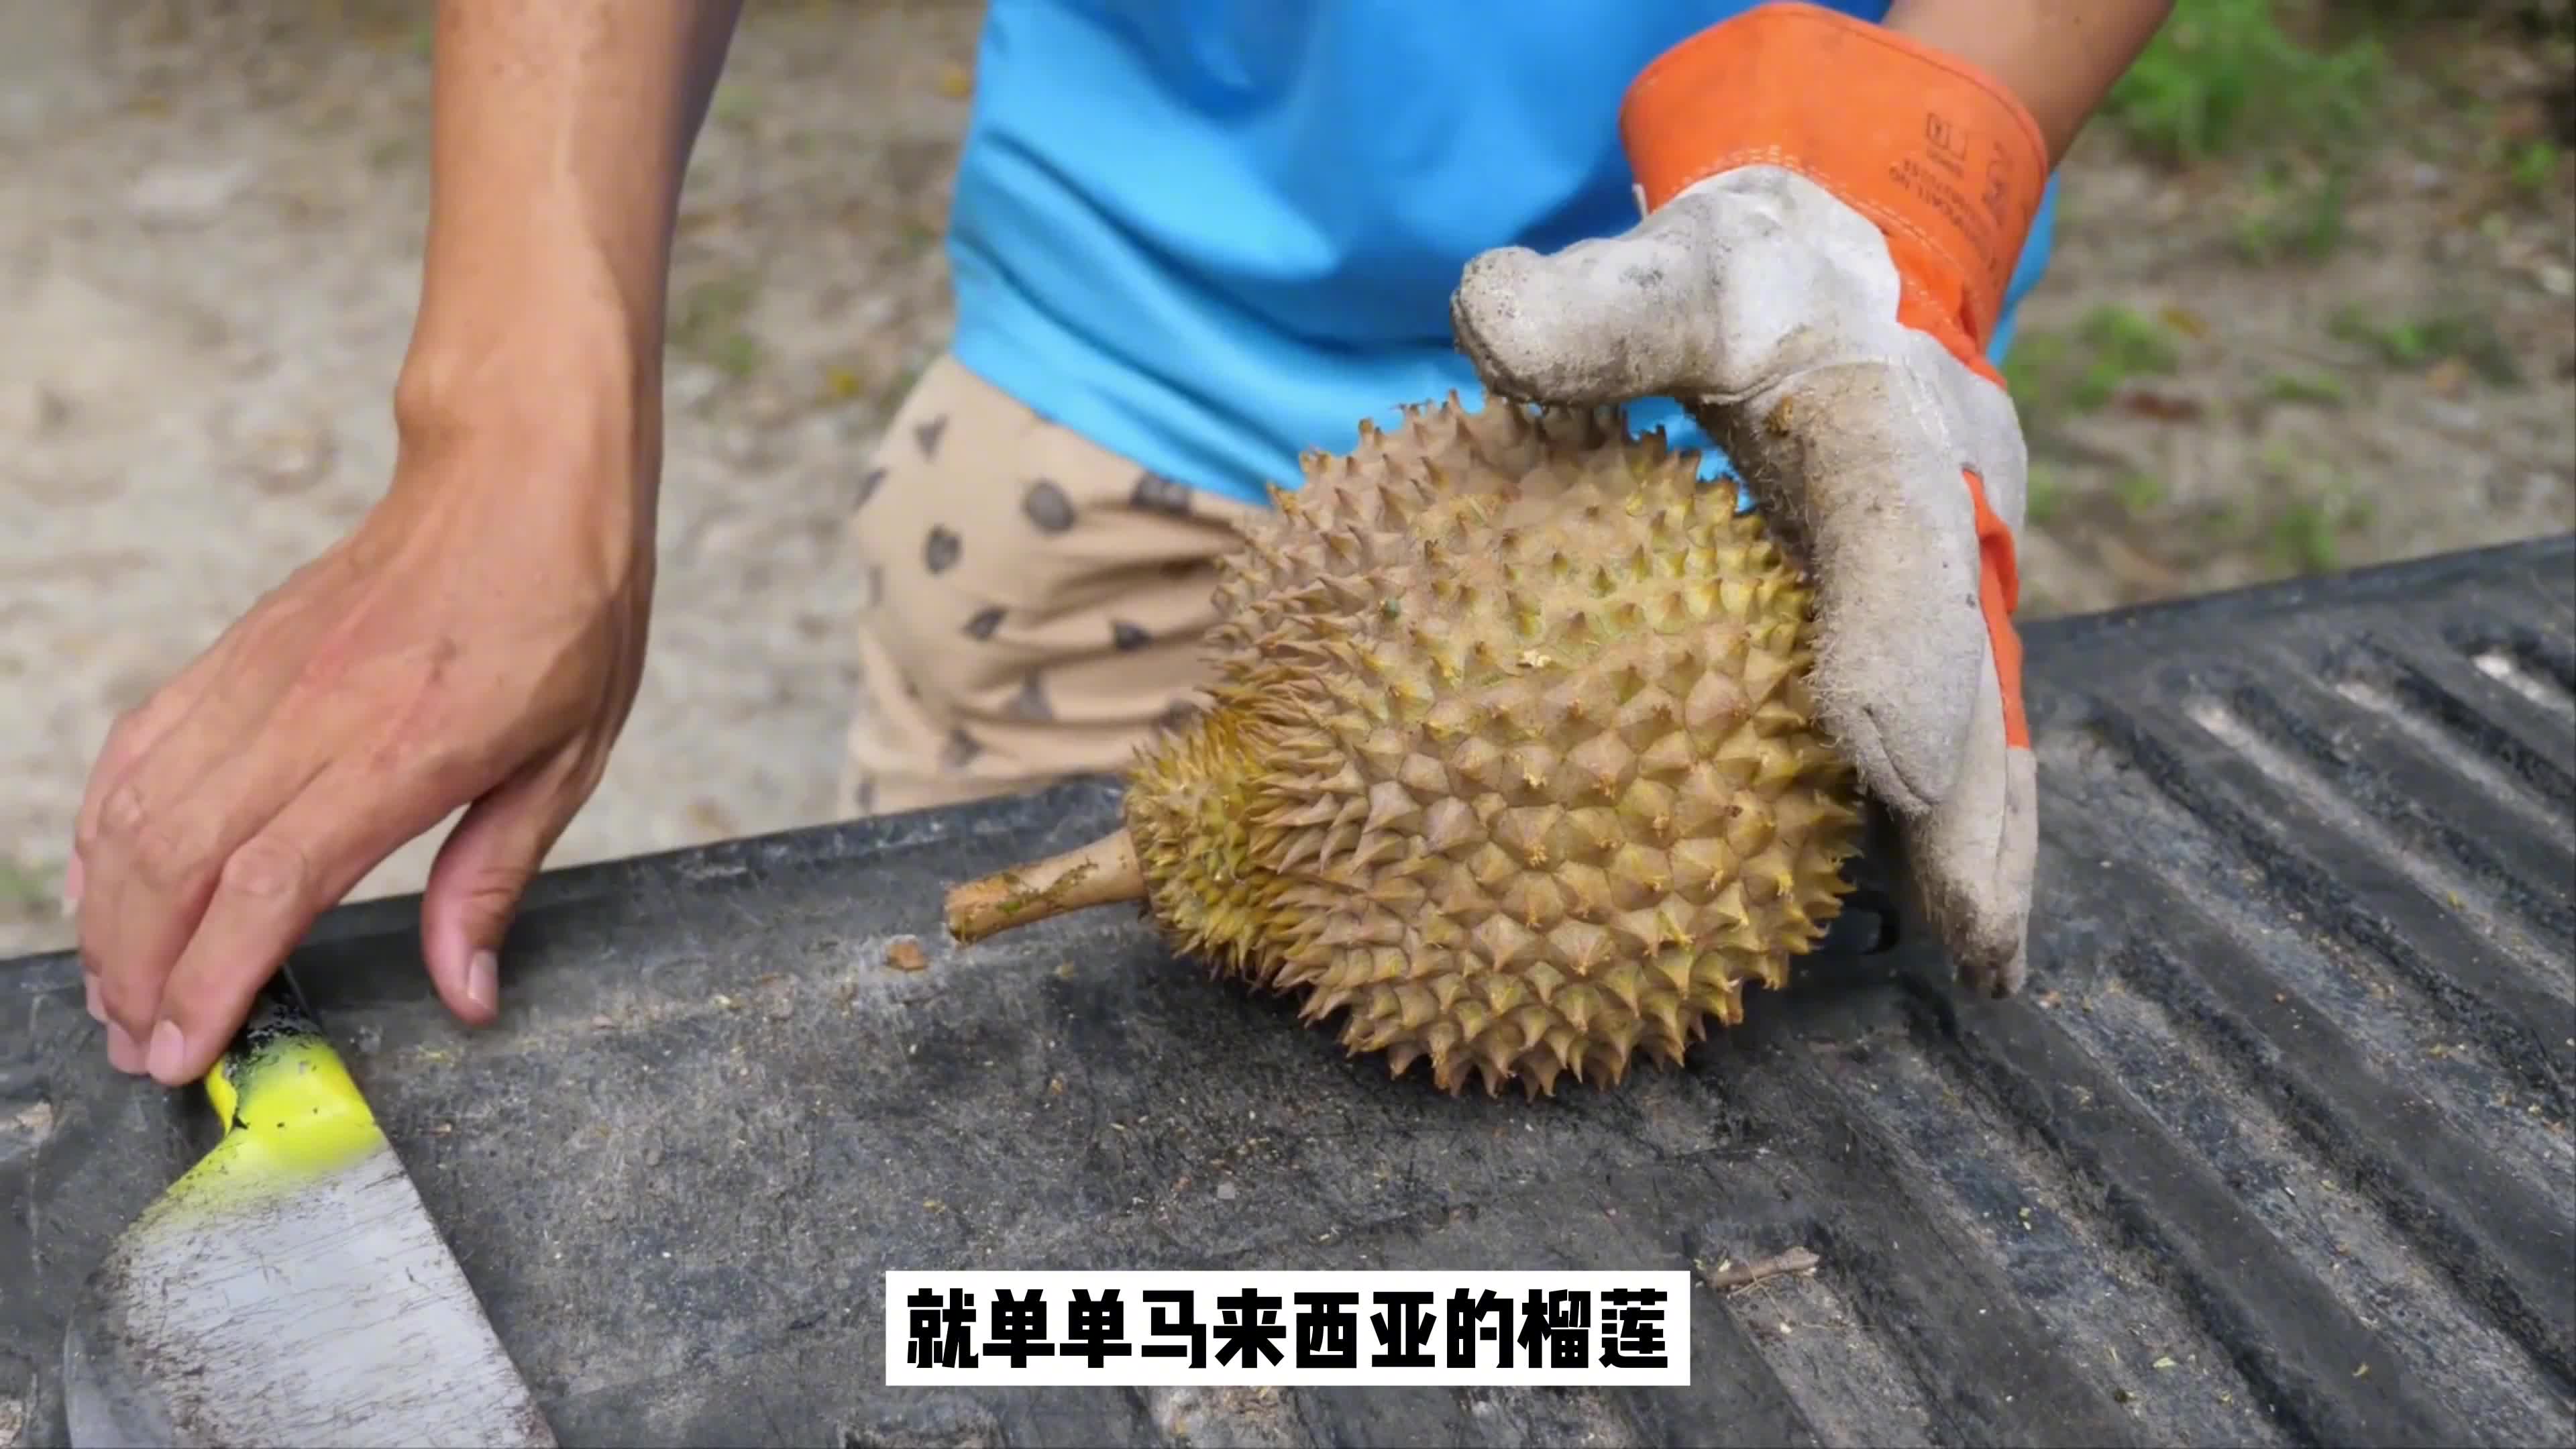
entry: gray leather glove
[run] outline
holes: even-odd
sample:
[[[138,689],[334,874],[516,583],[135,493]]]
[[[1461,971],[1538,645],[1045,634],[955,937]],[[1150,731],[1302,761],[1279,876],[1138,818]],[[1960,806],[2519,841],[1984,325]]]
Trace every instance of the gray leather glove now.
[[[2012,401],[1980,351],[2045,176],[2044,147],[2016,103],[1926,53],[1781,5],[1706,31],[1639,79],[1622,119],[1649,211],[1632,231],[1548,256],[1509,247],[1473,259],[1452,301],[1457,342],[1497,396],[1585,405],[1674,396],[1726,451],[1759,507],[1810,569],[1820,611],[1813,685],[1824,720],[1892,820],[1919,903],[1969,987],[2006,997],[2023,986],[2036,833],[2034,763],[2021,713],[2013,540],[2023,522],[2027,454]],[[1931,204],[1901,181],[1923,123],[1889,125],[1871,107],[1946,108],[1957,144],[1988,149],[1985,192]],[[1877,66],[1881,77],[1806,101],[1762,96],[1763,77]],[[1817,56],[1817,46],[1853,48],[1839,63]]]

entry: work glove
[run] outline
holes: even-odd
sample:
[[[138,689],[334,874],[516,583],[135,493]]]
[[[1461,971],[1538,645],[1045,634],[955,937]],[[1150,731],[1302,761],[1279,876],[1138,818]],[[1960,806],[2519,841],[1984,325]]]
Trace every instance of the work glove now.
[[[1620,122],[1644,217],[1631,231],[1545,255],[1511,246],[1472,260],[1452,300],[1456,339],[1497,397],[1593,405],[1672,396],[1728,455],[1747,492],[1809,571],[1818,605],[1811,683],[1822,719],[1893,826],[1900,870],[1966,986],[2002,998],[2022,988],[2036,835],[2034,764],[2021,703],[2015,538],[2023,519],[2027,455],[2014,408],[1985,350],[2047,178],[2047,146],[2029,110],[1986,76],[1896,33],[1807,5],[1767,4],[1697,34],[1650,65],[1624,99]]]

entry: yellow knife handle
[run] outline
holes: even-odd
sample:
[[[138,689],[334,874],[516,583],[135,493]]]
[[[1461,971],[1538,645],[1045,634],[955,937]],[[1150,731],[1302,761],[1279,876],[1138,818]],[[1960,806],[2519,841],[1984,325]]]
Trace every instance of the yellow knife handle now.
[[[378,1129],[366,1100],[282,969],[261,988],[242,1027],[205,1079],[206,1092],[228,1136],[242,1132],[263,1140],[263,1146],[289,1159],[333,1158],[375,1136]]]

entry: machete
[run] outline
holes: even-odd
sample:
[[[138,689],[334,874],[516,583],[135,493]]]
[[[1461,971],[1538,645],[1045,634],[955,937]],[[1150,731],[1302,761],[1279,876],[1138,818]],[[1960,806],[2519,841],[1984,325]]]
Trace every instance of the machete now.
[[[262,989],[242,1029],[204,1081],[223,1130],[220,1141],[120,1235],[73,1305],[64,1350],[67,1429],[75,1449],[114,1445],[554,1446],[555,1439],[366,1101],[283,970]]]

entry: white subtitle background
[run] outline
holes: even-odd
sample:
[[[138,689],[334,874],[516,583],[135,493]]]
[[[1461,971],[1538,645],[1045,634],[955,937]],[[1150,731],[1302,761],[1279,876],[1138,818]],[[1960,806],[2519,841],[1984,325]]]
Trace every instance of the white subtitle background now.
[[[1691,1284],[1688,1271],[895,1271],[886,1273],[885,1348],[888,1385],[975,1384],[1149,1386],[1214,1385],[1685,1385],[1689,1384]]]

